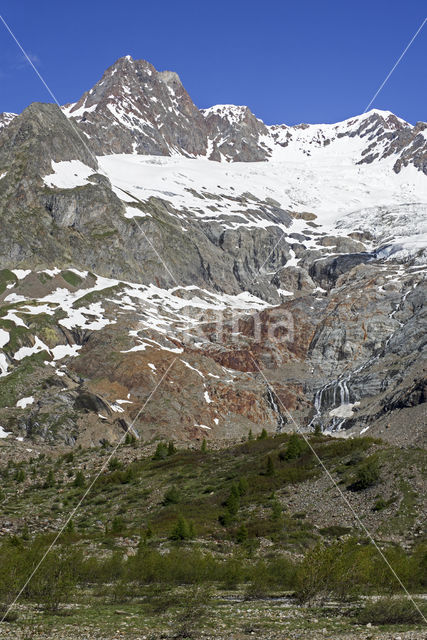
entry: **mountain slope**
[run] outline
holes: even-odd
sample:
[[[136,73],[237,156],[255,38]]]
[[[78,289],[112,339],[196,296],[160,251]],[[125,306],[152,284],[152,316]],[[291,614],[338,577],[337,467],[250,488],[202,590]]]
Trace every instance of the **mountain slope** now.
[[[414,127],[390,113],[375,111],[332,125],[266,126],[246,108],[223,104],[199,112],[174,72],[158,72],[148,63],[127,57],[108,68],[101,80],[76,103],[65,106],[33,104],[17,117],[4,113],[0,135],[0,399],[1,432],[56,443],[95,445],[104,439],[117,440],[128,427],[145,440],[161,436],[190,441],[207,437],[220,440],[240,438],[248,432],[293,430],[291,414],[303,428],[380,434],[402,444],[420,442],[425,399],[424,381],[425,273],[427,228],[426,127],[421,123]],[[140,411],[164,374],[165,380],[144,411]]]

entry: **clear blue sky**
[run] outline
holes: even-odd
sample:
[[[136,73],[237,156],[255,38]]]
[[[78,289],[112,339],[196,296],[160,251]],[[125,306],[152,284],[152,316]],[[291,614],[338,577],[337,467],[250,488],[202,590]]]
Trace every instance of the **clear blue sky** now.
[[[177,71],[196,105],[202,108],[218,103],[247,104],[265,123],[334,122],[362,112],[427,13],[426,0],[359,0],[353,3],[340,0],[266,0],[260,2],[237,0],[150,0],[104,1],[92,0],[66,2],[49,0],[16,0],[2,5],[0,11],[47,81],[60,103],[75,101],[99,79],[105,69],[119,57],[127,54],[148,60],[159,70],[169,69]],[[411,122],[427,119],[427,24],[375,102],[374,107],[390,110]],[[0,23],[0,111],[20,112],[32,101],[51,101],[44,87],[21,55],[10,36]]]

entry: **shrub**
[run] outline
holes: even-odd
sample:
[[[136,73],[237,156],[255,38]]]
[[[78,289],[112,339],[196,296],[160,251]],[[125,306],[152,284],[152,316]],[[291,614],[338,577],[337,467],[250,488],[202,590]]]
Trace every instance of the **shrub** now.
[[[321,535],[331,537],[338,538],[342,536],[347,535],[351,532],[351,528],[339,525],[331,525],[331,526],[320,529],[319,532]]]
[[[379,498],[376,502],[372,509],[372,510],[377,512],[382,510],[386,508],[388,506],[386,501],[383,498]]]
[[[178,489],[174,486],[173,486],[167,490],[163,499],[162,505],[166,506],[170,504],[178,504],[181,500],[181,495]]]
[[[357,621],[361,624],[365,624],[372,623],[376,625],[407,624],[414,624],[422,622],[422,616],[412,601],[408,598],[396,597],[389,597],[387,598],[381,598],[373,602],[366,604],[357,616]]]
[[[260,560],[253,568],[250,582],[246,589],[245,595],[247,599],[252,599],[263,598],[268,595],[270,580],[268,569],[266,563]]]
[[[54,612],[58,611],[61,603],[68,602],[77,584],[78,575],[77,570],[82,562],[81,553],[72,549],[62,548],[57,549],[53,549],[45,556],[43,561],[29,583],[26,588],[26,595],[32,600],[44,606],[47,611]],[[29,560],[31,564],[36,563],[43,555],[45,550],[36,542],[29,551]]]
[[[368,592],[372,587],[372,569],[377,567],[377,563],[381,558],[372,546],[361,547],[356,540],[352,539],[344,542],[338,541],[327,547],[323,542],[318,543],[312,550],[307,553],[297,572],[297,584],[296,595],[300,602],[312,603],[316,601],[324,601],[332,597],[342,600],[349,600],[362,592]]]
[[[337,541],[328,546],[321,542],[306,554],[298,569],[297,596],[300,601],[305,602],[328,599],[332,596],[340,600],[347,600],[362,594],[400,592],[401,586],[394,576],[373,544],[362,544],[355,539],[350,539],[345,541]],[[388,561],[407,588],[421,591],[425,566],[419,568],[422,563],[423,550],[418,550],[411,557],[398,547],[391,547],[383,552]]]
[[[361,464],[357,471],[352,483],[348,488],[353,491],[362,491],[377,484],[380,478],[379,467],[377,458],[372,457],[365,460],[365,462]]]
[[[210,589],[205,585],[194,585],[183,592],[178,602],[178,610],[175,621],[177,628],[174,638],[178,639],[185,638],[189,639],[193,638],[195,639],[200,637],[200,628],[207,618],[212,596]]]
[[[228,589],[235,589],[243,580],[244,576],[242,564],[237,558],[232,558],[224,563],[223,564],[221,574],[223,588]]]

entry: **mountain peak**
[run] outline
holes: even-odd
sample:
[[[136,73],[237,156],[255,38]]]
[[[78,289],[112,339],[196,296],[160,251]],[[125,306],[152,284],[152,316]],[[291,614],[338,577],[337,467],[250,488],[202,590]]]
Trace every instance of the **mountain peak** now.
[[[303,158],[327,146],[339,156],[350,151],[353,162],[364,163],[396,155],[395,171],[410,163],[424,171],[426,166],[427,142],[414,141],[421,128],[414,127],[388,110],[373,109],[334,124],[299,124],[294,126],[280,125],[267,126],[245,105],[219,104],[200,110],[195,106],[176,72],[168,70],[158,71],[146,59],[135,60],[128,55],[120,58],[105,71],[101,79],[75,103],[66,106],[63,110],[68,117],[72,117],[83,130],[96,154],[133,153],[144,155],[169,155],[178,153],[187,156],[203,156],[216,161],[263,161],[284,153],[291,158]],[[344,139],[349,142],[348,151],[339,141]],[[404,152],[404,161],[399,159]]]

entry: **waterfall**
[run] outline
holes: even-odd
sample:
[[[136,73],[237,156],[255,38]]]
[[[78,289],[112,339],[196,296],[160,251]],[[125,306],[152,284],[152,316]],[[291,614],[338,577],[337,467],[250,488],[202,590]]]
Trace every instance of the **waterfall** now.
[[[271,388],[267,384],[267,400],[270,406],[276,415],[277,417],[277,423],[276,432],[281,433],[283,428],[286,423],[286,420],[282,414],[275,395]]]
[[[314,404],[315,414],[308,426],[314,428],[319,425],[323,431],[336,431],[340,430],[346,420],[351,416],[353,404],[351,404],[351,398],[348,384],[351,376],[337,379],[327,383],[316,392],[314,400]],[[327,410],[327,418],[325,421],[322,414]]]

